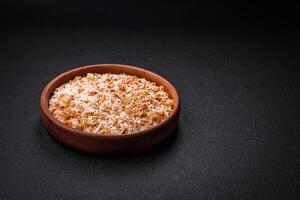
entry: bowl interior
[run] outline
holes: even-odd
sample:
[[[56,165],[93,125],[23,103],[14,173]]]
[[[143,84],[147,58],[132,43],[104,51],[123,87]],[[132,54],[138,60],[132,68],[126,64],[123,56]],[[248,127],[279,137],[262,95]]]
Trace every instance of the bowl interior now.
[[[170,116],[165,119],[162,123],[163,123],[173,116],[178,109],[179,105],[179,98],[176,90],[167,80],[160,76],[150,71],[135,67],[131,66],[116,64],[101,64],[97,65],[93,65],[82,67],[76,68],[72,70],[66,72],[60,75],[55,78],[50,82],[48,84],[44,89],[42,93],[41,100],[41,107],[44,113],[50,117],[54,119],[48,108],[48,102],[52,95],[54,90],[61,85],[72,79],[76,76],[84,76],[88,73],[97,73],[101,74],[106,73],[116,73],[114,74],[123,73],[132,75],[149,80],[163,86],[165,91],[169,94],[170,98],[172,98],[174,102],[174,106]]]

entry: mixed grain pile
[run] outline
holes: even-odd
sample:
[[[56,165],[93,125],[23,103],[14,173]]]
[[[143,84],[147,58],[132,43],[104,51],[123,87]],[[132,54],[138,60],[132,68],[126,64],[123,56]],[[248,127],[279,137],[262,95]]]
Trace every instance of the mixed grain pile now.
[[[124,74],[98,74],[88,73],[85,77],[78,76],[57,88],[49,101],[49,109],[55,118],[61,122],[71,127],[89,132],[107,135],[112,135],[129,134],[133,132],[140,131],[159,124],[171,113],[174,102],[163,89],[163,86],[158,86],[154,83],[142,78]]]

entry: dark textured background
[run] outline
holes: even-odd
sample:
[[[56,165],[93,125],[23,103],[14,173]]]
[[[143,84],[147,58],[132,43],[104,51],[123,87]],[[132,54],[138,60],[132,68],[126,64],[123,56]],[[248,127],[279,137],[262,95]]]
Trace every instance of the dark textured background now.
[[[0,199],[147,199],[299,199],[299,94],[300,40],[295,11],[299,8],[293,5],[262,5],[223,3],[163,3],[109,2],[53,1],[42,3],[32,1],[1,1],[0,64],[1,69],[0,78]],[[145,152],[121,157],[95,156],[79,152],[62,146],[49,136],[39,120],[39,96],[45,84],[57,75],[74,67],[96,63],[121,63],[143,67],[162,75],[172,82],[181,95],[182,105],[180,124],[175,134],[160,146]]]

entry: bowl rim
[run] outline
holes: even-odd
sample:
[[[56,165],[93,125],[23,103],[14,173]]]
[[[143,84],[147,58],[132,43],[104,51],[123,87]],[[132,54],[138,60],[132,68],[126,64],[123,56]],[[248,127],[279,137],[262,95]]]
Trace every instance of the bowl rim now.
[[[163,127],[176,117],[179,111],[180,107],[180,98],[178,93],[174,86],[166,79],[160,75],[148,70],[138,67],[129,65],[121,64],[92,64],[74,68],[70,70],[64,72],[60,74],[54,78],[49,82],[47,84],[42,91],[40,99],[40,107],[41,111],[46,117],[50,121],[60,128],[72,133],[73,134],[87,137],[111,139],[119,139],[130,138],[139,136],[149,134]],[[125,68],[129,68],[133,70],[137,70],[150,74],[158,79],[160,79],[164,82],[169,85],[172,91],[174,91],[175,96],[173,97],[176,99],[172,111],[168,117],[164,119],[161,123],[150,128],[140,131],[133,132],[129,134],[119,135],[101,135],[96,133],[84,131],[70,127],[64,124],[55,118],[54,117],[48,108],[48,101],[50,100],[45,97],[52,85],[66,75],[83,69],[87,69],[97,67],[104,67],[106,66],[117,66]],[[141,77],[146,79],[146,77]],[[151,81],[154,82],[156,81]]]

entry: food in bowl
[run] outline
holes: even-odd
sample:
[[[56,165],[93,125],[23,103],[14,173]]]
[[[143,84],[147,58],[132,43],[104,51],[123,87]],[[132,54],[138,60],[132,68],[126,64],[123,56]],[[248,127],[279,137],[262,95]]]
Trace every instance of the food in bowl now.
[[[174,102],[164,90],[163,86],[160,86],[153,82],[136,76],[125,74],[116,74],[106,73],[104,74],[90,73],[85,76],[77,76],[73,79],[55,89],[52,96],[49,101],[49,110],[55,118],[64,124],[70,127],[88,132],[96,133],[102,135],[118,135],[129,134],[147,129],[155,126],[163,122],[171,113],[173,108]]]

